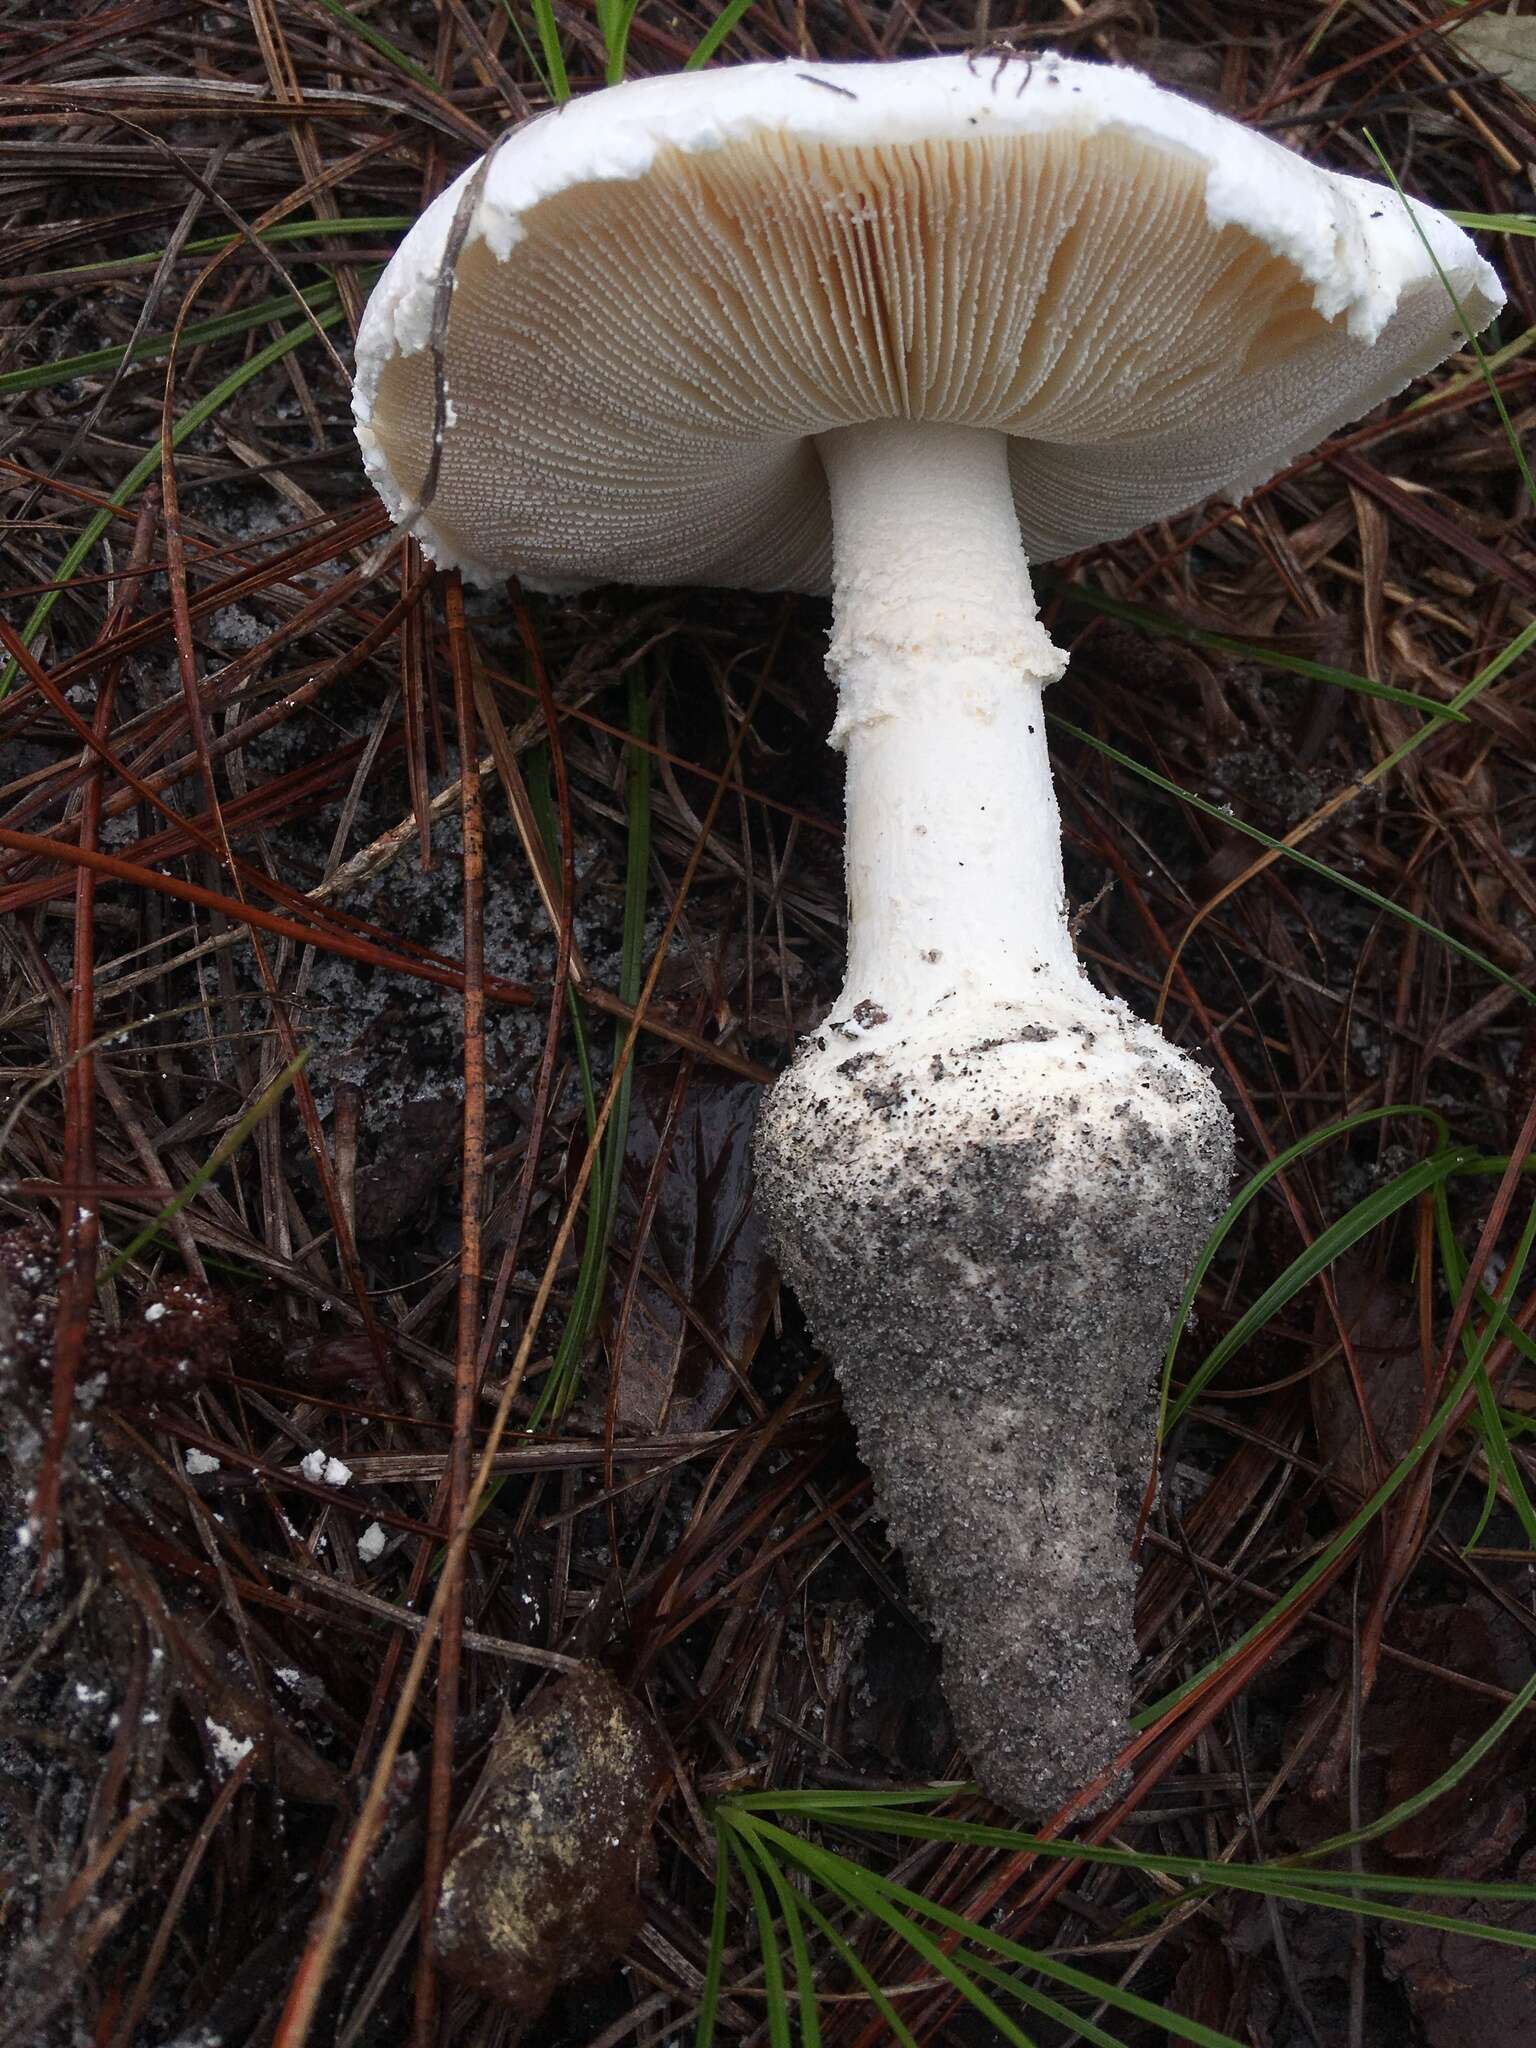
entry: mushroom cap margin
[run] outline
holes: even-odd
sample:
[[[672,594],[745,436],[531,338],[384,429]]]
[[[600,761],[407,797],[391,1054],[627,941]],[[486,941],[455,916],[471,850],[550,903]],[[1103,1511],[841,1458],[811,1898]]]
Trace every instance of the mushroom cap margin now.
[[[617,192],[645,177],[665,149],[697,157],[764,134],[790,133],[801,143],[880,148],[998,136],[1120,134],[1199,162],[1208,227],[1236,226],[1288,263],[1310,289],[1314,310],[1353,343],[1347,392],[1334,384],[1304,430],[1258,451],[1233,450],[1230,473],[1212,477],[1212,451],[1174,444],[1156,483],[1130,501],[1113,474],[1098,477],[1093,453],[1067,444],[1034,444],[1046,485],[1063,503],[1056,530],[1031,533],[1023,502],[1027,551],[1043,558],[1131,531],[1221,489],[1240,498],[1332,431],[1367,412],[1443,359],[1460,336],[1439,273],[1448,281],[1475,333],[1497,313],[1504,295],[1496,275],[1463,232],[1444,215],[1373,182],[1318,168],[1273,141],[1122,68],[1057,58],[987,55],[925,58],[883,65],[776,62],[633,81],[575,100],[512,131],[493,151],[464,233],[462,255],[480,242],[504,264],[525,235],[524,222],[541,204],[575,188],[612,184]],[[409,520],[429,559],[489,585],[516,569],[536,588],[574,590],[614,579],[611,572],[542,574],[523,563],[484,559],[413,506],[392,469],[375,424],[375,400],[386,363],[429,346],[443,256],[480,160],[444,191],[409,232],[373,290],[358,337],[353,408],[366,470],[394,520]],[[824,564],[812,573],[758,584],[743,574],[640,578],[825,590]],[[1439,297],[1439,318],[1402,320],[1404,306],[1423,305],[1430,286]],[[450,434],[465,427],[450,411]]]

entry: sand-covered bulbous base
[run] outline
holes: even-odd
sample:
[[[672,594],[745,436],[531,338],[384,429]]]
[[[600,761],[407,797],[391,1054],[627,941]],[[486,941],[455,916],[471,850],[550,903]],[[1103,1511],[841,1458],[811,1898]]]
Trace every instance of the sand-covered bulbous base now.
[[[992,1798],[1027,1815],[1053,1811],[1124,1746],[1133,1660],[1131,1530],[1154,1449],[1156,1375],[1175,1305],[1225,1196],[1233,1162],[1231,1121],[1209,1076],[1120,1004],[1084,999],[1058,1009],[1011,1007],[904,1036],[867,1001],[805,1041],[763,1108],[756,1142],[758,1193],[782,1270],[835,1366],[879,1502],[943,1654],[945,1691],[977,1777]]]

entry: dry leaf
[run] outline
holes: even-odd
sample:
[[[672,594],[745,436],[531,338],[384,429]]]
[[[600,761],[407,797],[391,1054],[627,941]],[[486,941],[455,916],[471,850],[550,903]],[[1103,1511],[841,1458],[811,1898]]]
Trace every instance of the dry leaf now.
[[[1526,98],[1536,100],[1536,16],[1482,12],[1454,30],[1454,46],[1465,59],[1479,69],[1493,73]]]
[[[711,1426],[737,1383],[702,1330],[743,1370],[749,1367],[772,1310],[777,1280],[752,1203],[751,1138],[762,1091],[756,1084],[707,1073],[692,1075],[668,1129],[680,1068],[673,1062],[643,1068],[636,1079],[614,1242],[635,1248],[647,1193],[664,1143],[665,1156],[651,1225],[640,1253],[644,1268],[635,1289],[619,1363],[618,1421],[622,1431],[688,1431]],[[628,1260],[614,1259],[610,1273],[610,1315],[616,1331],[629,1274]]]

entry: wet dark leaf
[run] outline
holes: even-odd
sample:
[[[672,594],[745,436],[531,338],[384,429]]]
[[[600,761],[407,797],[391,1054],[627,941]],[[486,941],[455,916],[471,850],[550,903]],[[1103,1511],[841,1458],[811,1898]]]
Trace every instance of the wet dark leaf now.
[[[596,1667],[561,1680],[516,1719],[505,1722],[493,1744],[481,1781],[452,1841],[433,1931],[434,1954],[444,1971],[461,1984],[497,1999],[525,2026],[542,2013],[559,1985],[596,1974],[618,1957],[645,1919],[638,1884],[651,1856],[651,1822],[669,1776],[666,1753],[651,1723],[632,1698]]]
[[[1428,2048],[1518,2048],[1536,2039],[1536,1954],[1478,1939],[1416,1926],[1391,1929],[1383,1940],[1383,1960],[1388,1973],[1402,1981]],[[1463,1912],[1468,1920],[1536,1933],[1536,1906],[1509,1903],[1489,1906],[1474,1903]],[[1536,1881],[1536,1853],[1524,1858],[1518,1874],[1526,1882]]]
[[[1170,2008],[1184,2016],[1214,2029],[1225,2029],[1235,2009],[1239,1967],[1248,1967],[1245,1958],[1241,1966],[1224,1942],[1197,1934],[1176,1974],[1169,1999]]]
[[[1495,1845],[1510,1838],[1512,1800],[1524,1812],[1521,1759],[1529,1752],[1530,1736],[1518,1725],[1498,1748],[1467,1773],[1456,1787],[1385,1837],[1386,1851],[1402,1861],[1456,1860],[1460,1876],[1488,1876],[1502,1859]],[[1388,1806],[1398,1804],[1451,1768],[1498,1711],[1492,1702],[1441,1682],[1403,1672],[1395,1675],[1381,1705],[1372,1737],[1385,1756],[1384,1797]],[[1530,1676],[1529,1647],[1508,1616],[1487,1602],[1472,1600],[1408,1611],[1402,1616],[1399,1637],[1416,1655],[1513,1691]]]
[[[879,1619],[862,1637],[850,1676],[849,1732],[854,1742],[867,1748],[894,1777],[942,1777],[953,1758],[953,1727],[941,1687],[939,1657],[935,1648],[906,1619],[891,1615]]]
[[[1414,1304],[1408,1291],[1391,1286],[1358,1260],[1338,1262],[1333,1273],[1340,1311],[1354,1350],[1375,1436],[1384,1460],[1389,1465],[1407,1449],[1421,1425],[1425,1399]],[[1351,1513],[1380,1481],[1372,1466],[1357,1395],[1345,1359],[1338,1357],[1308,1380],[1315,1423],[1332,1492],[1340,1509]],[[1325,1346],[1335,1335],[1331,1319],[1320,1313],[1319,1342]]]
[[[441,1188],[460,1145],[463,1113],[460,1102],[450,1094],[405,1101],[393,1122],[379,1134],[373,1157],[357,1173],[355,1192],[355,1224],[357,1236],[365,1242],[387,1238],[412,1219]]]
[[[289,1377],[306,1389],[319,1393],[364,1393],[379,1387],[387,1378],[387,1362],[381,1366],[372,1340],[366,1332],[356,1331],[313,1340],[293,1359]]]
[[[710,1426],[729,1398],[736,1381],[719,1356],[722,1351],[745,1373],[772,1312],[777,1280],[751,1200],[751,1136],[762,1091],[754,1083],[708,1074],[685,1076],[676,1064],[647,1066],[637,1074],[614,1242],[627,1250],[638,1244],[642,1214],[661,1152],[660,1182],[619,1360],[618,1421],[622,1431],[650,1431],[663,1425],[679,1433]],[[629,1270],[628,1258],[614,1258],[610,1268],[610,1329],[617,1332]]]
[[[1367,1814],[1396,1807],[1451,1770],[1498,1713],[1497,1701],[1416,1668],[1387,1661],[1360,1722],[1360,1779],[1362,1810]],[[1502,1874],[1523,1830],[1531,1734],[1519,1723],[1496,1748],[1463,1774],[1459,1783],[1371,1846],[1366,1856],[1377,1867],[1419,1866],[1464,1879]],[[1512,1693],[1531,1675],[1530,1646],[1513,1618],[1492,1603],[1475,1596],[1462,1602],[1398,1608],[1387,1635],[1391,1644],[1427,1662]],[[1314,1782],[1312,1799],[1287,1803],[1284,1826],[1303,1846],[1350,1826],[1347,1786],[1340,1776]]]

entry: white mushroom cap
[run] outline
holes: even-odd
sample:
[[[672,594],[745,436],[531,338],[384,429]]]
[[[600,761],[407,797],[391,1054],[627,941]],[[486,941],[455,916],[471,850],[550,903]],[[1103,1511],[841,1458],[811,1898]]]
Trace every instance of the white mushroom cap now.
[[[520,129],[437,200],[405,239],[370,300],[357,345],[356,425],[369,475],[396,519],[410,519],[429,557],[487,583],[514,571],[536,587],[573,588],[607,581],[826,591],[831,581],[831,520],[814,435],[874,419],[930,419],[1005,432],[1025,554],[1049,560],[1227,490],[1239,495],[1442,359],[1462,337],[1426,241],[1477,330],[1503,303],[1495,274],[1447,218],[1369,182],[1329,172],[1130,71],[1056,59],[988,56],[846,66],[784,62],[635,82],[583,98]],[[444,258],[453,248],[439,470],[424,509],[437,413],[433,336]]]

